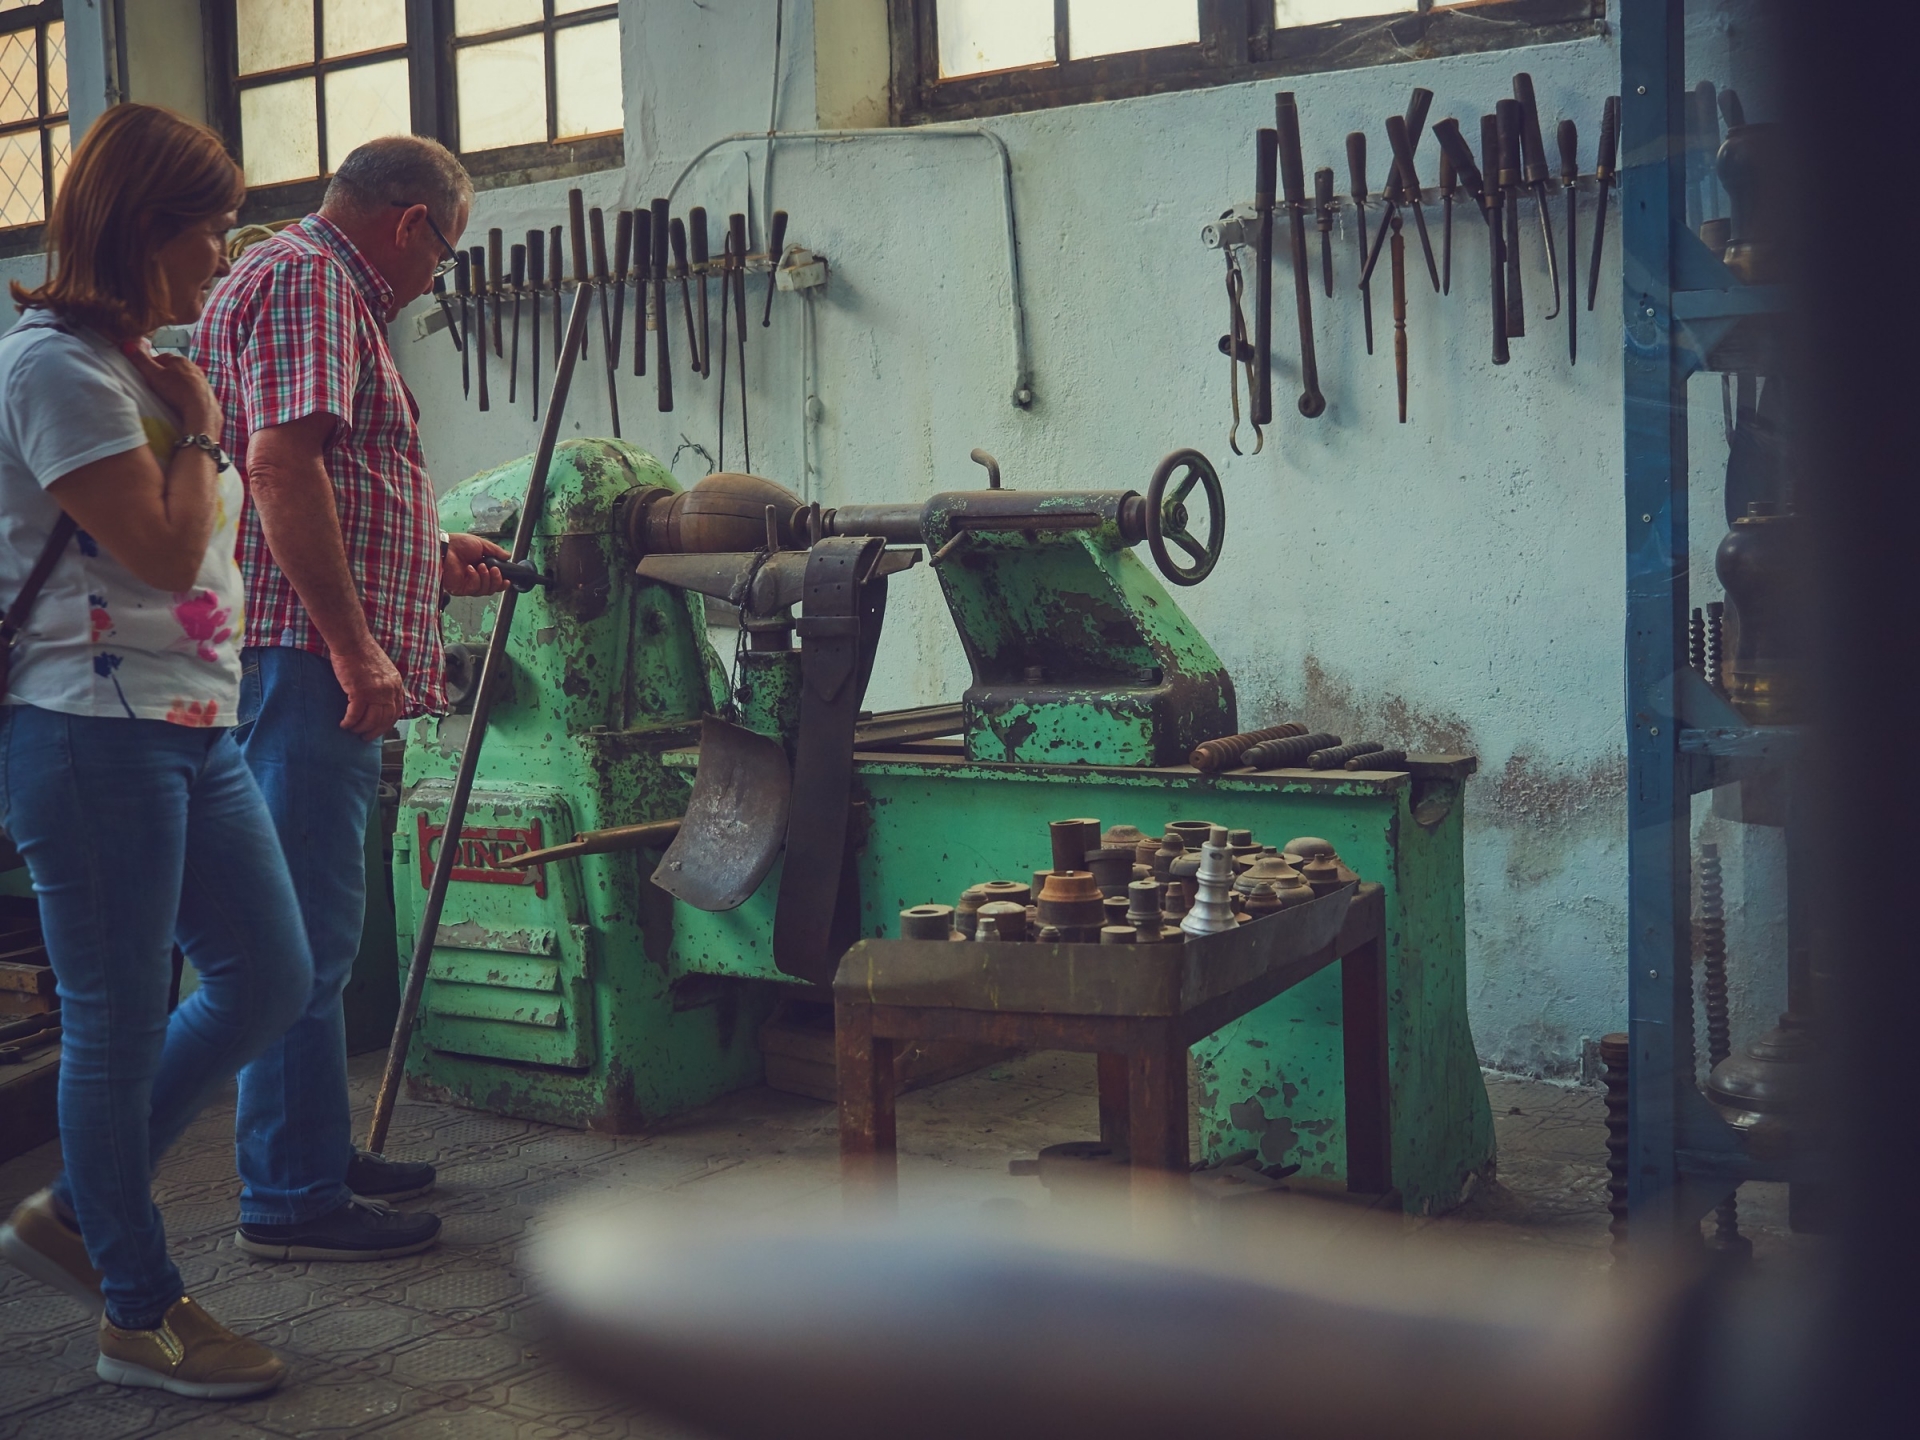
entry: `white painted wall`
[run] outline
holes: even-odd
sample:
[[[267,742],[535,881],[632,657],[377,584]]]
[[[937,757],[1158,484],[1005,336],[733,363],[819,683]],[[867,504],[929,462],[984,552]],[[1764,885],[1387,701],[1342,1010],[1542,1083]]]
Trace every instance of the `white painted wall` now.
[[[1528,206],[1530,331],[1504,369],[1487,361],[1483,233],[1467,206],[1457,218],[1454,295],[1433,296],[1409,234],[1411,423],[1396,425],[1386,273],[1375,279],[1377,355],[1362,352],[1350,229],[1336,235],[1338,299],[1315,298],[1325,417],[1296,418],[1291,284],[1283,262],[1276,275],[1277,412],[1264,455],[1237,459],[1228,450],[1222,263],[1198,241],[1200,225],[1252,190],[1252,130],[1271,121],[1274,82],[999,117],[986,123],[1012,151],[1037,403],[1014,409],[997,171],[984,144],[894,139],[781,146],[772,201],[793,213],[791,239],[832,257],[833,284],[813,305],[812,361],[803,355],[805,301],[780,295],[771,331],[753,326],[749,343],[754,469],[828,504],[913,497],[979,482],[970,447],[995,452],[1011,486],[1142,486],[1161,454],[1197,444],[1221,467],[1233,520],[1224,558],[1211,580],[1179,597],[1234,671],[1246,725],[1297,716],[1349,736],[1478,753],[1483,773],[1469,788],[1467,846],[1470,1003],[1482,1057],[1501,1067],[1572,1073],[1583,1040],[1624,1024],[1623,585],[1617,230],[1596,311],[1582,314],[1582,362],[1569,371],[1562,328],[1539,320],[1545,284]],[[568,182],[601,206],[642,203],[667,189],[699,148],[730,131],[766,131],[774,73],[772,0],[632,0],[622,6],[629,158],[625,171],[481,194],[468,238],[498,224],[512,236],[562,220]],[[1590,167],[1602,100],[1618,83],[1615,42],[1590,41],[1296,78],[1309,166],[1333,164],[1345,193],[1344,133],[1367,130],[1376,186],[1388,154],[1381,122],[1418,83],[1436,91],[1433,119],[1457,114],[1469,136],[1518,68],[1533,73],[1548,132],[1563,113],[1581,125],[1583,166]],[[443,486],[532,448],[537,433],[526,407],[480,415],[460,398],[458,363],[444,335],[414,344],[403,320],[395,347],[420,404],[427,452]],[[1727,850],[1736,970],[1749,974],[1735,1035],[1766,1025],[1778,1001],[1780,906],[1777,834],[1706,819]],[[897,584],[872,699],[881,706],[955,696],[967,675],[935,582],[923,573]],[[676,413],[656,413],[651,381],[621,380],[625,433],[695,481],[716,449],[714,389],[689,376],[676,329]],[[1743,0],[1698,3],[1689,71],[1741,86],[1754,119],[1768,114]],[[1710,577],[1723,461],[1716,382],[1695,382],[1696,574]],[[790,130],[817,124],[812,1],[787,0],[777,124]],[[761,146],[724,147],[694,171],[674,208],[702,202],[717,219],[759,197]],[[566,433],[607,433],[604,380],[596,368],[579,376]],[[858,96],[825,86],[834,119],[861,113]],[[869,5],[833,0],[836,26]],[[819,422],[805,437],[806,395],[818,397]],[[740,465],[738,429],[729,423],[728,465]]]

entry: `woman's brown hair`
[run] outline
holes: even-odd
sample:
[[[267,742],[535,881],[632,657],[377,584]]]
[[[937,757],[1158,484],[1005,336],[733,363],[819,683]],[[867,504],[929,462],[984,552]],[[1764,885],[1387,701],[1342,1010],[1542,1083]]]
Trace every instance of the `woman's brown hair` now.
[[[18,308],[42,307],[119,339],[145,333],[161,323],[157,251],[190,227],[237,209],[245,190],[243,177],[214,132],[155,106],[126,103],[109,108],[90,127],[76,149],[55,201],[47,230],[48,249],[57,257],[52,280],[31,291],[12,281],[10,289]]]

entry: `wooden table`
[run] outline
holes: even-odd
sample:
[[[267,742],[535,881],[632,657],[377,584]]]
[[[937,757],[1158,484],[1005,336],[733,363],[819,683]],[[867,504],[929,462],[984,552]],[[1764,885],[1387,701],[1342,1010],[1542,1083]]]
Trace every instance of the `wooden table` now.
[[[1097,1054],[1101,1141],[1129,1148],[1135,1195],[1148,1194],[1189,1169],[1187,1057],[1189,1046],[1337,961],[1341,974],[1349,1190],[1378,1194],[1392,1188],[1383,895],[1380,885],[1360,884],[1214,937],[1146,946],[862,940],[844,956],[834,983],[839,1121],[844,1193],[850,1206],[897,1205],[893,1058],[898,1041],[947,1038],[1022,1049],[1089,1051]]]

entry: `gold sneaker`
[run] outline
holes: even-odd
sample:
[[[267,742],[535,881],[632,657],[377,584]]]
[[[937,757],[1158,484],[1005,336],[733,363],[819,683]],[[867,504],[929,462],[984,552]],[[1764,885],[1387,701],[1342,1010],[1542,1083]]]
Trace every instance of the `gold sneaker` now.
[[[99,1323],[96,1374],[109,1383],[138,1388],[154,1388],[191,1398],[228,1399],[262,1394],[282,1383],[286,1365],[269,1348],[241,1337],[221,1325],[189,1297],[183,1296],[169,1309],[156,1329],[127,1331],[114,1325],[103,1315]]]
[[[0,1231],[0,1253],[27,1275],[74,1298],[96,1315],[103,1311],[100,1278],[90,1261],[78,1230],[68,1225],[58,1214],[50,1189],[43,1189],[20,1203]]]

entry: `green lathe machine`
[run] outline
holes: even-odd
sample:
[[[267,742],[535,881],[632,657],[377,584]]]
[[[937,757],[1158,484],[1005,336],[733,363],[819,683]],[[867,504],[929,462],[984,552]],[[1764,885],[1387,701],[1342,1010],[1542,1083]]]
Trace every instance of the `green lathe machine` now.
[[[903,908],[951,898],[978,879],[1047,869],[1050,819],[1085,815],[1159,834],[1171,820],[1207,819],[1277,843],[1297,835],[1324,836],[1362,877],[1385,884],[1395,1185],[1409,1211],[1446,1210],[1492,1159],[1491,1119],[1466,1019],[1461,799],[1470,757],[1412,757],[1397,771],[1195,771],[1189,751],[1238,728],[1234,687],[1220,660],[1133,548],[1144,541],[1169,580],[1192,585],[1211,569],[1223,542],[1224,503],[1211,466],[1191,450],[1167,457],[1146,492],[1005,488],[987,455],[989,488],[935,494],[923,502],[820,509],[764,479],[719,473],[683,491],[656,459],[618,441],[590,439],[559,448],[529,560],[549,583],[522,598],[433,956],[408,1072],[415,1090],[515,1116],[622,1131],[638,1130],[763,1078],[759,1031],[783,997],[821,997],[842,952],[860,936],[893,936]],[[1205,1158],[1256,1149],[1262,1165],[1301,1165],[1304,1178],[1344,1174],[1339,969],[1333,966],[1195,1047]],[[452,715],[412,721],[394,855],[399,951],[408,954],[445,818],[494,601],[463,599],[445,612]],[[940,584],[974,677],[958,705],[872,715],[861,708],[890,584]],[[441,500],[443,525],[505,539],[516,524],[530,464],[526,459],[467,481]],[[708,641],[707,598],[729,602],[740,615],[736,654],[720,656]],[[1203,483],[1212,515],[1205,544],[1188,530],[1187,501]]]

